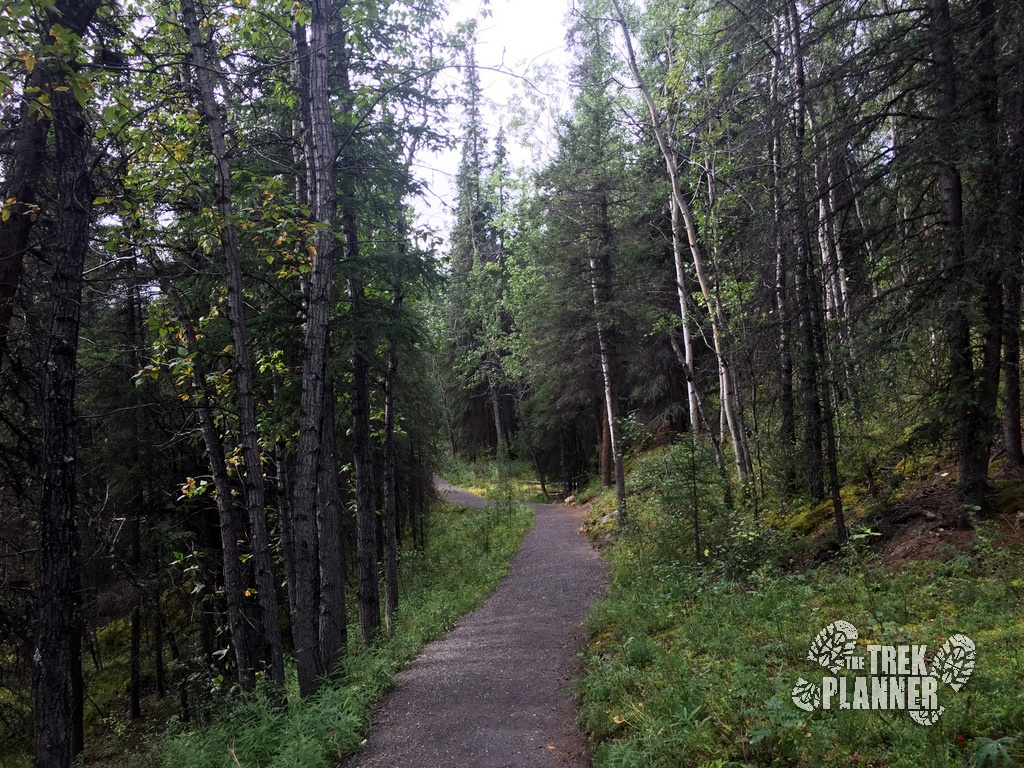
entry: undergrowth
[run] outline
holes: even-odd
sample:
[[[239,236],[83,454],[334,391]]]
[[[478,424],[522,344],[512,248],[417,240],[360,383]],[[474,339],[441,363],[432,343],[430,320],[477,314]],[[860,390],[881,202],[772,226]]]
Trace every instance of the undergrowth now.
[[[592,640],[584,659],[581,722],[592,739],[595,768],[666,766],[693,768],[764,766],[931,768],[1020,765],[1024,755],[1024,570],[1020,550],[999,545],[994,529],[983,525],[972,551],[952,553],[949,560],[883,564],[870,550],[867,530],[856,531],[853,543],[826,565],[792,573],[793,532],[775,531],[726,511],[716,498],[702,498],[698,517],[678,480],[687,468],[668,466],[688,454],[672,457],[656,452],[640,461],[631,478],[631,521],[604,551],[612,564],[610,596],[595,606],[587,621]],[[941,683],[937,702],[946,709],[937,723],[927,727],[913,722],[905,711],[800,710],[790,698],[798,677],[819,683],[825,671],[806,657],[817,632],[839,619],[858,627],[861,645],[926,644],[933,653],[951,634],[964,633],[977,644],[977,664],[969,681],[959,692]],[[700,563],[692,531],[695,518],[701,536]]]
[[[509,460],[502,464],[496,461],[468,461],[448,457],[439,474],[448,482],[466,489],[483,498],[528,503],[548,503],[552,499],[541,487],[528,463],[520,460]]]
[[[358,632],[350,630],[350,652],[336,680],[326,681],[315,696],[305,701],[298,698],[294,670],[290,670],[289,701],[285,709],[276,709],[259,693],[225,712],[202,730],[191,730],[171,721],[166,737],[119,761],[121,765],[156,765],[171,768],[226,768],[241,765],[251,768],[320,768],[360,749],[372,710],[391,686],[398,671],[417,654],[424,644],[450,630],[458,617],[475,608],[498,583],[533,519],[526,508],[470,510],[450,505],[431,512],[426,552],[403,551],[400,568],[400,603],[395,634],[367,649],[358,646]]]

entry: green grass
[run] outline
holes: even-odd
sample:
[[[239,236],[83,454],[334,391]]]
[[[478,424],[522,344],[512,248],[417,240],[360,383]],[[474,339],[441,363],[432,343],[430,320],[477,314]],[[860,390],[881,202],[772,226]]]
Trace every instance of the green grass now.
[[[633,496],[633,522],[605,552],[612,564],[610,596],[593,608],[587,623],[593,639],[585,656],[581,721],[594,741],[593,757],[595,768],[664,766],[702,768],[734,766],[872,766],[876,768],[933,768],[1020,765],[1024,752],[1024,668],[1024,552],[996,545],[992,531],[985,528],[973,551],[946,561],[882,564],[860,545],[826,566],[802,573],[786,572],[786,542],[762,536],[727,536],[701,568],[682,547],[666,548],[666,515],[655,494]],[[972,677],[959,693],[940,683],[938,702],[947,709],[935,726],[918,726],[905,712],[801,711],[791,701],[791,691],[799,676],[819,683],[824,671],[806,658],[810,643],[821,628],[842,618],[860,630],[860,643],[924,643],[934,652],[949,635],[960,632],[974,639],[979,657]],[[741,539],[749,545],[741,558],[729,558]]]
[[[453,459],[449,457],[439,473],[442,477],[453,484],[464,488],[484,498],[529,503],[549,503],[551,498],[543,493],[530,465],[524,461],[516,460],[508,461],[503,465],[495,461],[481,461],[471,462],[460,459]]]
[[[333,765],[342,757],[358,751],[364,740],[372,710],[392,686],[397,672],[419,653],[424,644],[450,630],[459,617],[475,608],[497,585],[532,522],[532,513],[523,507],[501,505],[503,509],[471,510],[447,504],[430,512],[426,552],[403,551],[400,566],[400,606],[393,636],[365,649],[358,642],[358,628],[350,623],[350,650],[340,680],[327,681],[313,698],[304,701],[298,698],[294,670],[290,669],[289,702],[284,710],[273,709],[262,695],[256,695],[215,717],[211,724],[201,729],[187,728],[173,718],[150,726],[145,734],[109,731],[104,737],[104,764],[116,766],[165,766],[169,768],[279,768],[317,768]]]

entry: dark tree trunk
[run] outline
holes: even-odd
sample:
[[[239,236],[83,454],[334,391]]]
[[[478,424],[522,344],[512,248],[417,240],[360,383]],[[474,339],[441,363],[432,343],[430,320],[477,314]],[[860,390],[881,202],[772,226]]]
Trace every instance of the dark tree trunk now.
[[[329,379],[326,388],[319,478],[317,527],[318,532],[320,580],[319,587],[319,646],[320,658],[326,674],[331,674],[347,649],[347,628],[345,598],[345,569],[341,532],[341,506],[338,488],[338,468],[336,452],[334,423],[335,419],[333,383]]]
[[[71,683],[76,673],[73,637],[77,634],[75,615],[76,562],[75,497],[76,439],[74,405],[84,263],[87,250],[92,200],[87,158],[89,138],[81,106],[69,91],[52,90],[59,217],[51,252],[50,318],[44,356],[41,464],[42,472],[37,573],[36,643],[32,682],[35,735],[34,765],[38,768],[67,768],[72,764],[74,726]],[[84,29],[96,6],[92,3],[80,28]]]
[[[326,671],[319,656],[318,588],[319,580],[318,546],[315,515],[326,384],[326,370],[337,226],[337,177],[330,105],[329,56],[331,49],[333,6],[331,0],[313,0],[308,57],[301,54],[306,48],[305,27],[294,24],[294,39],[300,59],[308,62],[308,88],[299,87],[300,112],[308,116],[303,136],[308,175],[311,217],[318,226],[313,239],[313,264],[309,279],[302,361],[302,385],[291,526],[295,573],[292,625],[301,696],[307,697],[316,691],[319,676]]]
[[[805,183],[808,171],[804,156],[807,113],[801,22],[797,4],[791,1],[788,6],[794,86],[793,121],[794,145],[794,244],[797,255],[796,286],[804,348],[803,360],[800,367],[800,379],[805,422],[804,457],[806,464],[808,492],[815,498],[824,498],[824,484],[822,460],[822,422],[824,427],[830,493],[839,542],[847,541],[847,531],[840,492],[831,387],[826,371],[828,364],[821,301],[821,285],[815,274]]]
[[[129,666],[130,671],[129,690],[129,713],[131,718],[136,719],[141,718],[141,651],[142,629],[142,606],[144,595],[140,587],[136,586],[132,611]],[[138,579],[141,572],[141,508],[135,504],[130,522],[132,567]]]
[[[965,506],[963,524],[967,523],[966,508],[985,506],[990,445],[994,431],[993,417],[998,384],[1002,291],[991,264],[969,266],[965,245],[962,178],[954,152],[957,145],[956,119],[957,103],[956,70],[954,62],[953,25],[947,0],[930,0],[933,37],[933,67],[936,86],[936,143],[946,155],[940,157],[939,188],[943,226],[946,236],[942,267],[945,288],[944,303],[949,364],[949,387],[959,460],[959,491]],[[976,372],[972,347],[972,323],[968,312],[970,303],[980,303],[984,320],[981,370]],[[969,282],[976,277],[968,272],[979,272],[982,296],[974,296]],[[982,96],[982,120],[988,123],[989,99]],[[987,66],[983,56],[978,66],[984,71]]]
[[[78,761],[85,749],[85,703],[86,693],[82,655],[82,651],[85,634],[85,625],[82,613],[82,600],[81,569],[76,565],[74,572],[75,595],[74,604],[74,630],[71,637],[71,675],[72,726],[71,743],[73,761]],[[77,553],[80,543],[76,528],[73,548]]]
[[[157,691],[157,696],[160,700],[166,696],[168,689],[166,674],[164,654],[164,614],[158,594],[155,600],[155,611],[153,619],[153,645],[155,680]]]
[[[815,307],[819,305],[812,254],[805,182],[807,169],[804,157],[806,116],[805,112],[804,75],[800,17],[795,3],[789,2],[787,8],[794,86],[794,99],[792,107],[793,145],[793,172],[792,235],[795,252],[796,299],[799,310],[799,320],[803,349],[799,366],[800,393],[803,412],[804,430],[802,445],[802,454],[807,492],[815,499],[824,499],[824,487],[822,453],[822,420],[819,379],[821,362],[817,356],[816,330],[819,324],[815,314]]]
[[[31,112],[31,99],[25,98],[23,104],[18,133],[8,172],[2,200],[16,200],[4,209],[7,218],[0,221],[0,366],[8,350],[10,326],[13,318],[16,296],[22,271],[24,255],[28,248],[31,230],[35,219],[36,185],[41,177],[50,123],[45,113]],[[54,78],[45,64],[39,63],[26,81],[26,87],[41,90]]]
[[[390,636],[399,602],[398,585],[398,527],[395,422],[395,390],[398,372],[398,358],[395,339],[391,338],[388,345],[387,366],[385,381],[385,432],[384,455],[384,537],[385,571],[385,632]],[[392,300],[393,322],[398,322],[401,315],[403,297],[401,281],[396,279]]]
[[[295,614],[295,586],[296,580],[295,553],[291,531],[292,508],[291,499],[291,492],[293,485],[289,469],[290,459],[285,454],[282,446],[278,443],[274,446],[278,500],[278,513],[280,530],[282,554],[287,584],[287,597],[290,616]]]
[[[1024,243],[1024,88],[1019,88],[1017,98],[1008,164],[1011,169],[1004,226],[1007,259],[1004,300],[1003,355],[1003,427],[1007,466],[1012,469],[1024,468],[1024,450],[1022,446],[1021,423],[1020,346],[1021,302],[1021,284],[1019,276],[1024,269],[1022,250]],[[1018,21],[1016,74],[1018,83],[1024,82],[1024,21]]]
[[[366,645],[374,641],[381,631],[379,580],[377,568],[377,520],[370,411],[371,406],[369,361],[366,355],[367,339],[357,339],[353,356],[352,427],[354,476],[356,489],[357,571],[357,597],[362,642]],[[354,318],[363,318],[363,285],[354,278],[349,280],[349,296]],[[352,226],[346,226],[350,253],[355,246],[354,232]]]
[[[377,513],[376,483],[374,470],[371,422],[371,399],[370,358],[374,345],[365,307],[364,285],[358,274],[352,273],[347,282],[351,321],[354,327],[353,354],[352,424],[353,464],[356,495],[357,569],[357,597],[361,636],[364,645],[373,642],[381,632],[379,577],[377,568],[379,519]],[[343,179],[342,224],[346,240],[348,261],[357,263],[360,255],[360,245],[354,182],[355,169],[347,152],[343,149],[345,172]],[[347,50],[343,42],[339,72],[342,90],[348,96],[350,89]],[[352,112],[352,104],[347,100],[346,110]]]
[[[778,99],[778,81],[781,69],[780,53],[782,41],[780,25],[776,19],[774,23],[774,36],[777,43],[773,57],[770,83],[772,118],[771,152],[773,175],[772,193],[775,257],[775,309],[778,326],[778,348],[779,408],[781,417],[780,438],[783,461],[782,484],[785,489],[791,491],[796,489],[797,475],[794,460],[797,441],[795,412],[793,394],[793,361],[791,349],[792,326],[789,296],[789,270],[784,233],[782,135],[781,120],[782,106]]]

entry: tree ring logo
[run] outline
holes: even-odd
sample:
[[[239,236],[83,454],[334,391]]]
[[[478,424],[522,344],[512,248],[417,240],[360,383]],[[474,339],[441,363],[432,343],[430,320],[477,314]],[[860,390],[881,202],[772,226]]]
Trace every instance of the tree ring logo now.
[[[928,665],[926,659],[927,645],[866,645],[867,656],[856,653],[858,634],[856,627],[845,621],[836,621],[824,628],[812,641],[807,657],[833,674],[824,678],[819,686],[800,677],[792,691],[793,704],[809,713],[819,709],[886,710],[906,710],[915,722],[928,726],[938,721],[945,709],[937,703],[939,681],[957,692],[967,683],[975,667],[976,649],[974,642],[965,635],[956,634],[946,639]],[[838,674],[843,670],[860,671],[860,675],[851,678]]]

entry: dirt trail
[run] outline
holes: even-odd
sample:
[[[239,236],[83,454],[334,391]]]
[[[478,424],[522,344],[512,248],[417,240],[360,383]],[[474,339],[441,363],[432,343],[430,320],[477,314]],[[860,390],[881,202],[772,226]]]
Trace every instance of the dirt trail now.
[[[506,578],[478,610],[462,618],[450,633],[431,644],[399,675],[397,685],[375,715],[371,734],[364,752],[344,763],[345,768],[524,768],[547,766],[582,768],[589,765],[585,740],[577,732],[569,682],[579,672],[575,655],[583,638],[580,626],[587,610],[606,585],[606,564],[577,531],[582,518],[578,510],[556,505],[534,504],[536,523],[526,536]],[[451,501],[477,508],[489,502],[441,481],[437,488]]]

